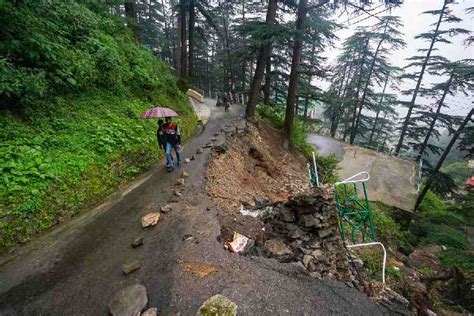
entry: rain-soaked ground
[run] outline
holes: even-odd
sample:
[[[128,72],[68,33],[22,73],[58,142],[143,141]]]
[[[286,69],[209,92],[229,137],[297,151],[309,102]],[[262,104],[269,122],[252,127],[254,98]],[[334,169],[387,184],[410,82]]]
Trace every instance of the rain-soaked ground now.
[[[304,269],[294,264],[282,264],[272,259],[245,257],[228,252],[218,240],[220,226],[217,217],[219,212],[205,192],[205,169],[207,165],[209,149],[205,149],[204,154],[196,155],[196,159],[172,173],[167,173],[162,163],[124,189],[116,192],[101,206],[83,214],[36,240],[0,258],[0,315],[107,315],[107,305],[117,291],[131,284],[141,283],[148,289],[149,307],[157,307],[162,315],[195,315],[198,308],[208,297],[221,293],[238,304],[238,315],[374,315],[389,314],[386,309],[370,300],[365,294],[338,282],[317,280],[304,273]],[[230,121],[234,120],[243,112],[243,108],[234,106],[231,113],[223,113],[223,109],[213,107],[213,100],[206,100],[212,107],[212,114],[203,132],[188,143],[183,150],[183,155],[189,157],[204,145]],[[179,201],[172,211],[162,215],[157,225],[144,231],[140,224],[141,216],[175,200]],[[175,182],[183,169],[190,174],[181,190],[182,196],[178,199],[172,195],[176,187]],[[142,268],[128,275],[122,274],[122,265],[136,259],[140,261]],[[135,249],[129,245],[138,236],[144,237],[144,245]],[[222,133],[218,137],[217,143],[224,141]]]

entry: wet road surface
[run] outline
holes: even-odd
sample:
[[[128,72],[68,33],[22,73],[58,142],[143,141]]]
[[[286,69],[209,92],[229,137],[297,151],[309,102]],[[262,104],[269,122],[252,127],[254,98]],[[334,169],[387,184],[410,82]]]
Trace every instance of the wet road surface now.
[[[173,173],[166,173],[163,163],[141,177],[127,189],[118,192],[112,196],[100,207],[90,211],[6,256],[0,258],[0,315],[107,315],[107,305],[117,291],[131,284],[140,283],[147,287],[150,307],[157,307],[162,315],[195,315],[197,309],[204,300],[221,292],[239,305],[238,315],[375,315],[388,314],[387,310],[371,301],[365,294],[338,282],[316,280],[307,275],[300,266],[293,264],[282,264],[272,259],[247,257],[229,253],[218,240],[220,228],[217,218],[219,212],[205,193],[205,170],[208,159],[208,148],[203,155],[196,155],[196,160],[184,165]],[[228,122],[243,113],[243,108],[232,107],[232,113],[223,113],[223,109],[212,107],[212,115],[203,132],[188,143],[183,150],[183,157],[191,156]],[[176,199],[172,194],[175,182],[181,171],[186,170],[190,175],[184,188],[180,206],[169,213],[164,214],[157,225],[144,231],[140,224],[140,217]],[[189,266],[212,265],[217,271],[211,275],[201,278],[189,272]],[[122,272],[122,264],[136,259],[141,262],[141,268],[126,277]],[[145,238],[144,246],[134,249],[129,244],[139,235]],[[185,241],[183,237],[188,234],[193,236],[192,241]],[[219,136],[218,142],[223,142],[223,136]]]

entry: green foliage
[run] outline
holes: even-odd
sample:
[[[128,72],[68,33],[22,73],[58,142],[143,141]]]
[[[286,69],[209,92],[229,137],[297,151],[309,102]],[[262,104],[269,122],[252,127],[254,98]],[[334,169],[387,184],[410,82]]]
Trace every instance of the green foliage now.
[[[0,7],[0,21],[3,26],[0,32],[0,56],[4,56],[0,61],[0,102],[6,109],[21,108],[47,93],[49,97],[75,93],[87,93],[91,90],[102,89],[120,94],[129,91],[145,95],[154,91],[160,91],[167,94],[174,93],[176,88],[173,77],[164,64],[157,61],[155,56],[147,50],[139,47],[121,19],[113,19],[103,14],[94,13],[87,6],[71,1],[42,1],[38,2],[24,1],[14,4],[2,0]]]
[[[447,267],[453,267],[457,266],[460,269],[465,272],[470,272],[474,271],[474,256],[472,252],[456,249],[447,249],[440,254],[439,258],[442,264]]]
[[[411,224],[410,231],[414,236],[411,241],[415,244],[435,244],[447,246],[451,248],[461,249],[465,249],[468,242],[464,231],[465,221],[462,216],[447,208],[446,204],[435,194],[429,191],[420,207],[420,218],[418,218]]]
[[[427,227],[427,234],[424,242],[429,244],[433,244],[444,245],[452,248],[461,249],[466,249],[468,242],[465,235],[463,230],[461,230],[445,225],[432,225],[432,224]]]
[[[0,20],[3,26],[0,31],[0,87],[0,118],[0,226],[0,253],[17,243],[26,241],[32,236],[77,213],[86,206],[111,192],[121,184],[150,167],[162,153],[156,142],[156,122],[138,120],[140,113],[153,105],[168,106],[181,114],[178,120],[184,140],[192,134],[196,125],[195,115],[184,94],[179,91],[174,78],[168,68],[149,51],[139,46],[126,28],[122,19],[113,19],[90,1],[85,5],[70,1],[23,1],[13,4],[2,0],[0,4]],[[101,13],[92,12],[88,7],[93,7]]]
[[[404,249],[404,248],[408,247],[407,233],[401,230],[400,225],[391,217],[392,208],[385,205],[381,203],[371,203],[372,215],[372,220],[376,233],[377,239],[382,241],[387,244],[391,247],[396,249],[400,248]]]
[[[448,165],[442,168],[441,171],[449,175],[454,179],[455,183],[458,187],[463,188],[465,184],[465,182],[469,177],[471,172],[468,166],[467,162],[462,161],[464,162],[455,162]]]
[[[337,157],[334,153],[325,157],[321,156],[316,157],[318,168],[319,175],[321,183],[328,183],[332,184],[338,181],[337,177],[338,163],[339,162]]]
[[[279,107],[275,106],[276,107],[264,106],[258,106],[257,109],[257,113],[260,117],[268,122],[274,127],[280,130],[284,129],[283,128],[284,118],[285,115],[283,107]]]
[[[430,191],[428,191],[420,205],[419,209],[421,213],[437,212],[441,212],[446,210],[446,205],[444,201],[434,193]]]

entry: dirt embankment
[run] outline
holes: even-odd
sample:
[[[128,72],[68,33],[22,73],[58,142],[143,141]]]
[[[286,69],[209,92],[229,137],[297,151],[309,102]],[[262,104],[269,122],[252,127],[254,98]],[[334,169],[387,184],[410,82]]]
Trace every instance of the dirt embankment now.
[[[219,216],[219,220],[223,229],[222,234],[224,238],[231,239],[232,231],[237,231],[251,238],[258,240],[262,239],[262,223],[255,218],[241,215],[239,211],[242,204],[246,208],[252,208],[263,203],[274,203],[284,201],[290,197],[309,188],[309,181],[304,155],[296,150],[286,150],[283,146],[283,137],[280,132],[263,122],[259,122],[258,126],[249,125],[235,137],[230,137],[224,146],[214,152],[207,171],[207,190],[209,194],[217,203],[221,211]]]
[[[309,182],[304,156],[298,151],[288,151],[283,148],[283,138],[279,131],[260,121],[258,128],[252,125],[247,127],[242,136],[233,138],[227,143],[225,152],[220,154],[216,153],[211,161],[207,172],[208,186],[208,191],[211,197],[215,198],[221,208],[227,210],[238,210],[241,204],[254,205],[256,199],[263,199],[273,202],[284,201],[289,197],[308,188]]]

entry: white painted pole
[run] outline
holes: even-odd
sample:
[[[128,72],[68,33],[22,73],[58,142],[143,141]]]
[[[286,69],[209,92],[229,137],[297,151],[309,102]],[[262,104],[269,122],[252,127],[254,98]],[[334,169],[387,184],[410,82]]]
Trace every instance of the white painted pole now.
[[[313,163],[315,172],[316,180],[316,185],[319,189],[320,186],[319,183],[319,179],[317,167],[315,156],[314,150],[312,153],[313,159]]]

